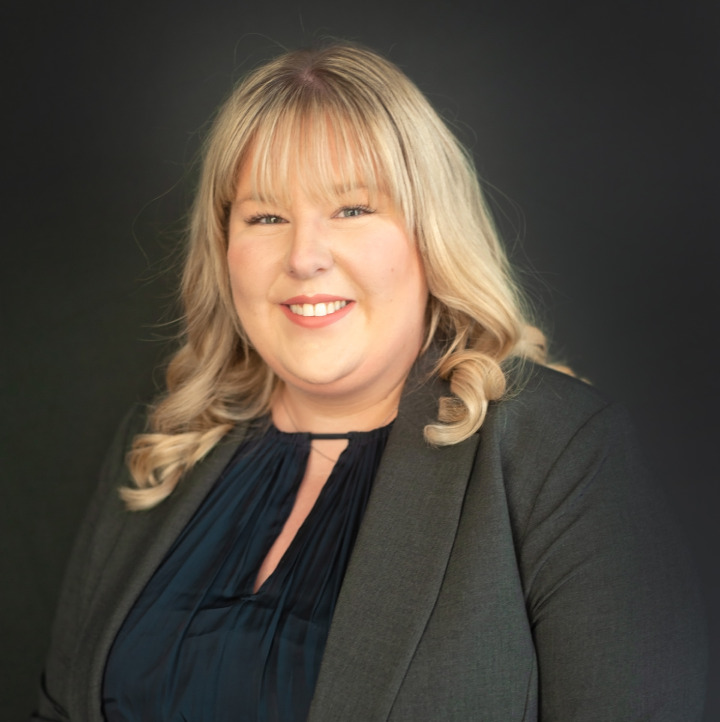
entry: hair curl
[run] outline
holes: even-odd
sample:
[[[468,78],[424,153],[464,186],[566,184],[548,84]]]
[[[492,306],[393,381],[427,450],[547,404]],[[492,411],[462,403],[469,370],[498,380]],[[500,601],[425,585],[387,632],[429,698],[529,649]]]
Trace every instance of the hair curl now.
[[[185,314],[183,343],[168,365],[166,392],[151,409],[148,432],[137,436],[127,459],[136,487],[120,490],[129,509],[147,509],[169,496],[184,473],[205,456],[234,425],[267,415],[278,379],[250,345],[232,304],[226,256],[228,219],[240,166],[252,156],[254,182],[261,196],[275,197],[288,193],[288,179],[295,168],[311,193],[330,194],[339,177],[348,183],[361,179],[372,189],[381,189],[393,198],[420,250],[429,290],[427,332],[423,352],[433,343],[441,349],[435,373],[449,380],[453,397],[441,400],[437,421],[424,429],[428,443],[447,446],[468,438],[483,424],[489,402],[500,398],[506,391],[506,377],[501,364],[512,355],[544,361],[544,337],[528,325],[522,297],[490,219],[470,157],[419,90],[397,67],[370,50],[342,43],[322,49],[286,53],[255,70],[239,84],[221,108],[206,142],[201,176],[191,216],[189,244],[181,290]],[[342,154],[328,149],[351,149]]]

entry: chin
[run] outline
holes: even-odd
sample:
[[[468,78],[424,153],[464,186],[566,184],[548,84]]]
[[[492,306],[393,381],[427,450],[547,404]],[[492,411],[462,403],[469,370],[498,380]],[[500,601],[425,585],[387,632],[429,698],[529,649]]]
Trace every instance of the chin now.
[[[344,375],[312,374],[295,374],[282,377],[286,384],[317,393],[322,394],[341,394],[350,389],[351,384],[346,384]]]
[[[300,368],[296,367],[291,368],[283,367],[275,369],[276,374],[288,385],[320,392],[327,390],[327,392],[340,391],[352,369],[320,367],[318,363],[310,365],[304,365]]]

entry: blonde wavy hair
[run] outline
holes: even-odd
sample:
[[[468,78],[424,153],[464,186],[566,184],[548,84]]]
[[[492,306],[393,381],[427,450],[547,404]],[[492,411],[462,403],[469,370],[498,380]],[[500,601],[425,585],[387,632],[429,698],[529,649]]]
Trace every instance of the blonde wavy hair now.
[[[205,145],[202,172],[192,212],[182,290],[185,315],[182,345],[168,365],[166,392],[151,409],[148,432],[136,436],[127,460],[136,487],[120,490],[129,509],[151,508],[169,495],[186,472],[204,457],[233,426],[267,415],[278,379],[250,344],[240,324],[231,297],[226,255],[228,220],[241,164],[252,157],[252,176],[260,197],[287,196],[290,179],[299,177],[312,193],[337,195],[338,176],[347,185],[361,181],[371,190],[387,192],[400,210],[422,256],[429,292],[426,339],[421,354],[432,344],[440,349],[435,372],[449,381],[453,396],[440,401],[437,421],[424,429],[428,443],[447,446],[468,438],[481,427],[490,401],[499,399],[507,389],[502,363],[511,357],[529,357],[544,362],[544,336],[527,323],[522,298],[487,211],[471,159],[417,87],[396,66],[366,48],[341,43],[323,49],[288,52],[250,73],[235,89],[220,110]]]

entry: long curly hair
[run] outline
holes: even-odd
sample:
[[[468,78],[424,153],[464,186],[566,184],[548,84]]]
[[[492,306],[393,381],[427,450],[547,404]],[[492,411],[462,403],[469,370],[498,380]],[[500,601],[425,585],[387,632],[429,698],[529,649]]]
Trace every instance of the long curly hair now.
[[[340,43],[323,49],[288,52],[254,70],[238,85],[220,109],[206,143],[201,176],[192,211],[182,289],[185,322],[181,346],[167,366],[166,391],[151,408],[148,432],[136,436],[127,461],[136,486],[120,490],[129,509],[148,509],[168,496],[183,475],[210,451],[233,426],[266,415],[279,380],[248,342],[231,299],[226,253],[229,213],[241,164],[252,157],[254,183],[263,197],[287,196],[289,179],[299,175],[312,193],[337,193],[338,177],[390,194],[421,254],[429,290],[426,337],[421,354],[432,344],[440,349],[435,372],[449,381],[452,396],[441,401],[436,422],[425,427],[425,437],[430,444],[450,445],[468,438],[483,424],[489,402],[501,398],[507,387],[502,363],[512,356],[544,361],[544,338],[527,322],[525,306],[487,210],[470,157],[419,90],[396,66],[369,49]]]

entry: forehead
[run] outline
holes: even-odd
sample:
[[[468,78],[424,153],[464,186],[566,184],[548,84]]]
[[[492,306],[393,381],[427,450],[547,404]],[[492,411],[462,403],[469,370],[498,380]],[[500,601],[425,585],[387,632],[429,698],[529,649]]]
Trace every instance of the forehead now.
[[[366,189],[371,195],[381,191],[393,197],[395,185],[390,179],[391,173],[377,151],[377,144],[349,123],[326,116],[318,118],[286,119],[269,128],[259,127],[241,157],[237,170],[236,183],[242,178],[243,189],[236,187],[236,191],[261,200],[288,201],[294,190],[300,189],[310,197],[318,199],[334,198],[360,188]]]

